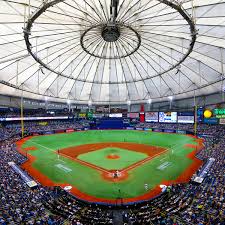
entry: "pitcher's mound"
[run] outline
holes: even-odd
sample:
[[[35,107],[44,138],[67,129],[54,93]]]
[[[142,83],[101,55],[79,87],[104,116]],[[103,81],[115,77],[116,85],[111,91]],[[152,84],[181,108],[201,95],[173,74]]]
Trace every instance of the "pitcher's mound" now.
[[[113,159],[111,160],[115,159],[113,160],[118,159],[121,157],[118,155],[114,154],[110,154],[105,157],[108,159]]]

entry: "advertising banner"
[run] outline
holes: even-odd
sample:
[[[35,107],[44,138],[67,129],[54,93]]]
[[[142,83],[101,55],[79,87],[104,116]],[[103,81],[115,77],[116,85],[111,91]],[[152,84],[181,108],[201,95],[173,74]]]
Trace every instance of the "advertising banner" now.
[[[62,130],[55,130],[55,133],[64,133],[66,131]]]
[[[225,118],[221,118],[223,119],[220,119],[219,123],[225,125]]]
[[[158,112],[146,112],[145,115],[145,121],[148,122],[158,122],[159,117],[158,114],[159,116]]]
[[[167,129],[162,130],[166,133],[175,133],[177,131],[169,129]]]
[[[145,131],[152,131],[152,128],[144,128]]]
[[[134,127],[126,127],[127,130],[134,130]]]
[[[143,128],[138,128],[137,126],[136,130],[143,130]]]
[[[225,118],[225,109],[215,109],[214,108],[213,113],[216,117],[217,118]]]
[[[163,132],[163,130],[162,129],[154,128],[151,130],[154,132]]]
[[[78,116],[80,118],[86,118],[86,113],[79,113]]]
[[[179,112],[177,113],[178,117],[177,120],[178,118],[178,123],[194,123],[194,112]]]
[[[218,118],[204,118],[203,122],[207,124],[218,124],[219,120]]]
[[[122,118],[122,113],[112,113],[114,114],[109,114],[109,117],[114,118]]]
[[[54,131],[46,131],[44,132],[42,133],[44,134],[54,134]]]
[[[23,117],[24,122],[25,121],[32,120],[49,120],[64,119],[68,119],[68,116],[57,116],[55,117]],[[12,118],[1,118],[0,121],[19,121],[23,118],[19,117],[16,117]]]
[[[139,118],[139,113],[128,113],[128,117],[131,118]]]
[[[182,134],[186,134],[186,131],[180,130],[176,130],[176,133]]]

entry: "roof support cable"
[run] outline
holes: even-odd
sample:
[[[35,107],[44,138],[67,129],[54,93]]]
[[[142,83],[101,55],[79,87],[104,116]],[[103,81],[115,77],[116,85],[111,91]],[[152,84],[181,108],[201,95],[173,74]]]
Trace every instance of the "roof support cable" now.
[[[35,38],[36,44],[35,48],[36,50],[36,57],[38,53],[38,37]]]
[[[26,8],[27,8],[26,4],[24,4],[24,20],[23,24],[24,22],[23,29],[25,29],[26,25],[26,10],[27,12]]]
[[[49,47],[46,48],[46,54],[47,52],[46,56],[47,54],[46,59],[46,64],[50,63],[49,62],[49,58],[48,60],[49,54]]]
[[[196,0],[192,0],[192,19],[194,24],[196,25],[196,9],[194,1]]]
[[[40,72],[41,68],[39,67],[37,74],[38,75],[37,80],[38,78],[37,88],[39,95],[40,93]]]
[[[160,91],[160,98],[162,95],[162,76],[161,71],[162,73],[161,68],[162,70],[161,63],[161,57],[159,54],[159,64],[160,78],[160,88],[159,93]]]
[[[21,137],[24,138],[24,123],[23,112],[24,114],[23,110],[23,106],[24,102],[23,97],[23,85],[22,83],[21,96],[20,109],[21,113],[20,111],[21,115],[20,114],[21,118]]]
[[[16,63],[16,86],[18,86],[18,82],[19,68],[19,60],[17,60]]]
[[[181,92],[181,71],[179,69],[178,73],[179,79],[179,95]]]
[[[197,60],[198,64],[198,71],[199,77],[200,81],[199,79],[200,86],[201,88],[202,84],[202,80],[201,67],[201,61],[199,60]]]
[[[30,19],[31,13],[31,8],[30,10],[31,7],[30,0],[28,0],[28,19]]]

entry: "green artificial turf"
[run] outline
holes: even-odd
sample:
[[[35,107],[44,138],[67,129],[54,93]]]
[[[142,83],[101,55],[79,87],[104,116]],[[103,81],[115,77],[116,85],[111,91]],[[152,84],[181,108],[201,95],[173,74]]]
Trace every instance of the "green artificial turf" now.
[[[35,168],[48,177],[53,181],[57,183],[68,183],[76,187],[83,192],[96,197],[115,199],[119,197],[123,198],[140,196],[146,192],[144,184],[148,184],[150,189],[158,185],[164,180],[175,180],[192,162],[192,160],[185,157],[194,150],[188,147],[184,147],[185,144],[197,144],[192,137],[179,134],[173,134],[149,132],[132,131],[124,130],[110,130],[108,131],[93,131],[77,132],[66,134],[59,134],[33,137],[25,143],[23,145],[24,148],[33,146],[37,147],[37,150],[28,151],[29,153],[38,159],[31,165]],[[97,143],[101,143],[103,142],[125,142],[145,144],[153,146],[158,146],[168,148],[168,152],[131,171],[130,170],[128,179],[118,183],[112,183],[102,179],[101,173],[94,169],[90,168],[72,160],[56,155],[58,149],[86,144]],[[113,160],[109,168],[112,168]]]
[[[131,151],[123,149],[117,148],[103,148],[105,149],[98,150],[91,152],[82,154],[78,156],[78,159],[90,163],[108,170],[119,170],[127,167],[131,165],[148,157],[148,155],[143,153]],[[110,159],[106,157],[110,155],[116,155],[120,157],[121,158],[115,159]]]

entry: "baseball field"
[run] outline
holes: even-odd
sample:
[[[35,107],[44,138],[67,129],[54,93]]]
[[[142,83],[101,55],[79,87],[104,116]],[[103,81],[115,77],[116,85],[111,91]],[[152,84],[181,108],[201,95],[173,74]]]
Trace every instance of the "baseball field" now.
[[[22,153],[28,155],[28,161],[22,167],[26,170],[38,181],[42,184],[48,186],[70,186],[70,192],[77,197],[86,201],[93,202],[116,204],[119,200],[124,203],[129,203],[147,200],[161,193],[160,185],[169,185],[174,183],[187,182],[196,170],[198,169],[202,162],[195,157],[197,151],[203,147],[202,140],[188,135],[150,132],[146,131],[112,130],[94,130],[69,133],[30,137],[21,140],[17,142],[18,150]]]

